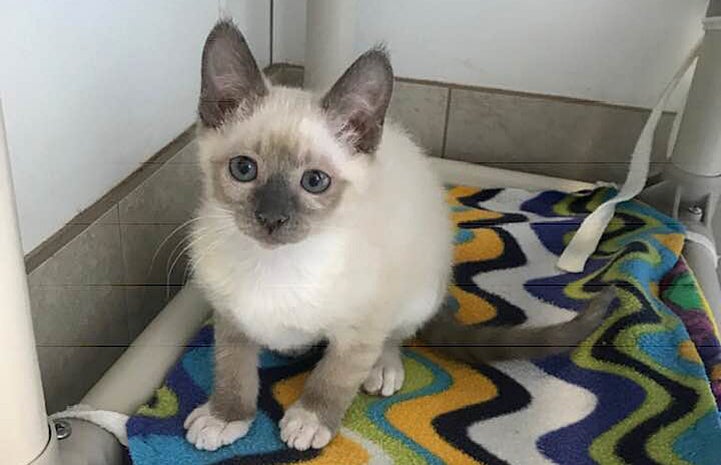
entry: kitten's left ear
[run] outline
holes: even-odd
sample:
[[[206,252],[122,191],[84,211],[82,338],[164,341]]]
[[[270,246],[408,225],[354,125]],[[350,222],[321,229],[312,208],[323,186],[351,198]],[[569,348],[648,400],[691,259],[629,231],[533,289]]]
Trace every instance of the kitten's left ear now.
[[[349,139],[358,152],[371,153],[376,150],[381,139],[384,120],[393,90],[393,71],[386,51],[379,47],[366,52],[355,61],[322,99],[321,104],[334,125],[338,127],[341,137]]]

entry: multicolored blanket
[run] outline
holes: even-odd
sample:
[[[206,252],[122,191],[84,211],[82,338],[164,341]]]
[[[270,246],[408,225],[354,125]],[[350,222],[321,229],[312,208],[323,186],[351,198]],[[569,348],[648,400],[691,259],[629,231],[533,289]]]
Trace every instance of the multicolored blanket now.
[[[575,194],[552,192],[531,193],[516,189],[488,190],[455,186],[447,191],[457,227],[454,284],[450,290],[446,309],[466,324],[546,325],[570,319],[603,285],[616,284],[619,298],[604,324],[580,347],[568,354],[535,361],[518,361],[472,366],[447,359],[430,349],[415,344],[405,350],[406,381],[402,391],[386,399],[359,394],[346,417],[342,431],[325,449],[300,452],[287,449],[279,438],[277,425],[285,407],[297,398],[307,373],[321,355],[314,352],[293,360],[265,352],[260,363],[261,385],[258,415],[247,437],[215,452],[198,451],[184,440],[183,420],[192,409],[206,400],[212,385],[212,325],[203,328],[152,399],[127,422],[130,452],[135,465],[194,464],[405,464],[664,464],[718,465],[721,461],[721,350],[711,314],[690,271],[679,257],[684,233],[679,223],[635,201],[621,204],[598,249],[582,273],[561,273],[554,264],[583,217],[614,192],[607,188]]]

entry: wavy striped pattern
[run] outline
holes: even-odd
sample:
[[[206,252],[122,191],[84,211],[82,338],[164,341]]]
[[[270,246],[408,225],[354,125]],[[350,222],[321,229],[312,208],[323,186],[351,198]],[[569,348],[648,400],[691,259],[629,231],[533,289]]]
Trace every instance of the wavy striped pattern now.
[[[613,193],[609,188],[567,195],[559,192],[531,193],[515,189],[482,190],[461,186],[448,186],[448,202],[457,228],[454,275],[444,311],[452,312],[460,322],[470,325],[539,325],[557,323],[572,318],[604,285],[615,284],[619,289],[618,300],[601,327],[574,352],[535,361],[519,361],[473,366],[451,360],[415,342],[404,350],[406,381],[402,391],[387,399],[359,394],[349,410],[339,436],[321,451],[292,452],[279,441],[277,423],[284,410],[300,394],[305,377],[321,355],[320,350],[292,360],[266,352],[261,356],[259,414],[247,437],[213,453],[197,451],[183,439],[182,420],[196,406],[205,401],[212,386],[212,325],[201,331],[155,395],[128,423],[131,456],[136,465],[191,464],[373,464],[555,464],[576,465],[609,464],[659,464],[718,465],[721,454],[721,348],[715,323],[691,272],[679,258],[684,232],[678,223],[636,202],[622,204],[585,272],[573,274],[557,271],[555,261],[584,217]]]

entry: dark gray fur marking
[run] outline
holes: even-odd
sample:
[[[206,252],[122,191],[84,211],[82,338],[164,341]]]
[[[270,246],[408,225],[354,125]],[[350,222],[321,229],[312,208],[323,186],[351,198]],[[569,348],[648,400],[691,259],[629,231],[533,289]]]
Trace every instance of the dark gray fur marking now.
[[[436,317],[426,324],[420,334],[422,339],[435,346],[439,350],[457,359],[472,363],[521,358],[526,359],[538,358],[571,350],[589,336],[602,322],[616,294],[614,286],[609,286],[596,296],[583,311],[570,321],[556,325],[536,328],[492,327],[465,326],[461,324],[449,312],[440,312]]]
[[[237,330],[232,322],[226,320],[216,312],[215,317],[215,377],[213,391],[210,400],[211,412],[217,417],[226,421],[248,420],[255,417],[259,384],[257,363],[258,359],[258,345],[248,339],[241,331]]]
[[[384,120],[393,90],[393,72],[387,52],[383,47],[377,47],[360,56],[345,72],[322,99],[321,105],[331,118],[339,127],[341,133],[346,133],[358,152],[371,154],[376,151],[381,139]]]
[[[253,194],[253,202],[255,206],[254,214],[257,221],[268,230],[269,234],[282,234],[285,226],[291,224],[290,220],[297,215],[298,211],[296,196],[289,187],[285,179],[280,175],[274,174],[263,185],[256,188]]]
[[[203,48],[201,74],[201,92],[198,109],[200,119],[204,126],[214,128],[221,126],[229,116],[233,114],[240,106],[247,112],[257,104],[268,92],[261,73],[244,37],[230,20],[221,20],[210,33]]]

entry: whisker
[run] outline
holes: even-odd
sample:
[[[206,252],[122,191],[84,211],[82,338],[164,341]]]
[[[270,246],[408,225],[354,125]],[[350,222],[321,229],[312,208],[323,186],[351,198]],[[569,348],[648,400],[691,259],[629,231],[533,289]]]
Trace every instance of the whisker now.
[[[187,241],[192,237],[185,237],[180,241],[178,242],[172,250],[168,257],[166,261],[165,270],[166,274],[167,274],[172,260],[178,250],[184,247],[189,243]],[[190,236],[199,234],[209,232],[214,228],[211,226],[205,226],[191,232]],[[180,252],[181,256],[186,250],[185,249]]]
[[[185,244],[183,241],[179,242],[171,253],[166,263],[166,285],[169,285],[170,276],[173,269],[181,257],[191,249],[193,245],[206,237],[206,234],[202,234],[189,241],[187,237],[185,240]],[[207,229],[199,232],[206,233],[210,233],[210,230]],[[178,252],[176,256],[176,251]]]
[[[216,234],[227,230],[231,230],[231,227],[225,226],[218,229],[207,228],[210,230],[203,231],[206,233],[197,237],[196,237],[185,246],[178,254],[171,264],[169,269],[166,268],[166,293],[169,297],[170,285],[170,277],[174,268],[177,264],[181,257],[189,250],[198,242],[206,238],[210,234]]]
[[[192,266],[193,262],[191,259],[186,265],[182,281],[184,285],[187,281],[188,274]],[[225,227],[227,228],[222,228],[218,231],[214,232],[214,234],[221,234],[233,229],[232,227]],[[216,239],[212,241],[210,246],[208,248],[217,243],[225,239],[223,235],[222,237]]]
[[[199,216],[191,219],[183,223],[177,227],[170,233],[165,237],[157,247],[153,255],[149,266],[146,275],[146,282],[150,277],[151,273],[159,254],[164,246],[168,241],[172,237],[176,234],[183,228],[187,226],[191,223],[204,219],[222,219],[222,216]]]
[[[189,261],[186,267],[183,278],[183,284],[187,283],[190,273],[194,272],[197,266],[200,262],[217,248],[226,238],[225,236],[219,238],[214,241],[203,251],[193,260]],[[231,227],[228,229],[232,231]]]

